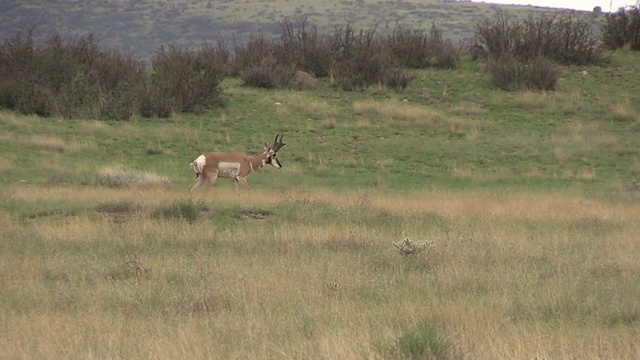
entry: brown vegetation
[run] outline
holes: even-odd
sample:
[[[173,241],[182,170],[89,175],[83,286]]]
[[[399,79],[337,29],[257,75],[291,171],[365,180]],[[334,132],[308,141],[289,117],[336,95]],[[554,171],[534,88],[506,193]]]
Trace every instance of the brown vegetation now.
[[[102,204],[99,212],[43,214],[22,220],[5,211],[0,212],[0,235],[20,239],[20,243],[2,243],[0,280],[3,286],[1,357],[58,358],[85,356],[112,357],[204,358],[219,357],[282,358],[296,357],[401,358],[427,354],[440,359],[477,358],[591,357],[594,353],[629,359],[637,354],[638,292],[634,284],[638,270],[638,204],[610,204],[567,195],[464,193],[358,194],[320,191],[291,191],[285,196],[255,190],[252,194],[216,192],[215,205],[192,222],[152,215],[169,204],[184,201],[182,192],[129,189],[11,186],[11,199],[25,204],[44,201]],[[415,255],[399,256],[392,244],[405,238],[430,242],[432,246]],[[213,224],[210,217],[221,217],[239,205],[241,226],[226,227],[221,223]],[[326,206],[339,214],[316,222],[307,216]],[[285,209],[294,206],[299,209],[292,219]]]

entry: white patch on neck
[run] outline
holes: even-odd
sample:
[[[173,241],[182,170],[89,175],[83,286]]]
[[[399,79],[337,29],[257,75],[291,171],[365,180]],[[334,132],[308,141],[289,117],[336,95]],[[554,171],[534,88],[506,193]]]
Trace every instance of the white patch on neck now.
[[[241,164],[237,162],[219,162],[218,164],[219,172],[219,176],[229,178],[235,178],[239,175]]]

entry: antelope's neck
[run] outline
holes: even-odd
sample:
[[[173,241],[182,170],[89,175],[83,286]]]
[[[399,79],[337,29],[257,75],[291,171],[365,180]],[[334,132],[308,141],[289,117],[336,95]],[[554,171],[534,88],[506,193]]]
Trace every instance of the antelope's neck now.
[[[254,157],[249,157],[249,160],[252,172],[256,171],[260,169],[265,165],[268,158],[268,156],[266,152],[258,155],[252,156]]]

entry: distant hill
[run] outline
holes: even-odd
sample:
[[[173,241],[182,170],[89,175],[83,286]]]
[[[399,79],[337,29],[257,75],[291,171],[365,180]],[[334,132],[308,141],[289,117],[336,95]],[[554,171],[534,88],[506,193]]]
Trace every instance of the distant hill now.
[[[149,59],[161,45],[175,44],[184,47],[197,47],[205,41],[211,42],[236,40],[242,42],[252,35],[263,34],[280,35],[282,22],[287,19],[299,24],[305,18],[307,27],[315,27],[322,32],[330,32],[336,27],[351,23],[358,29],[383,29],[388,25],[393,26],[397,23],[408,26],[427,29],[434,23],[444,31],[445,37],[455,40],[463,40],[472,36],[475,22],[491,16],[499,9],[515,16],[550,13],[560,11],[546,8],[526,6],[502,6],[464,1],[420,0],[315,0],[305,1],[283,0],[211,0],[207,1],[165,0],[107,0],[103,1],[79,0],[60,0],[53,2],[46,0],[5,0],[0,3],[0,40],[5,41],[19,32],[33,28],[32,34],[37,41],[42,41],[56,33],[69,40],[93,34],[101,45],[133,54],[141,59]],[[603,16],[597,16],[589,12],[579,12],[599,27],[603,22]]]

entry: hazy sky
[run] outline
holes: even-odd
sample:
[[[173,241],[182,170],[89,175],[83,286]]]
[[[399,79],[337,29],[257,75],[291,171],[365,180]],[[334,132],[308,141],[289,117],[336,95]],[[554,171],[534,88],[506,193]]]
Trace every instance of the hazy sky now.
[[[584,10],[591,11],[596,6],[600,6],[604,12],[615,11],[620,7],[627,5],[635,5],[637,0],[472,0],[475,2],[480,2],[502,4],[513,4],[526,5],[541,6],[561,8],[569,8],[579,10]]]

